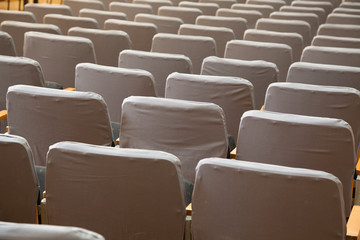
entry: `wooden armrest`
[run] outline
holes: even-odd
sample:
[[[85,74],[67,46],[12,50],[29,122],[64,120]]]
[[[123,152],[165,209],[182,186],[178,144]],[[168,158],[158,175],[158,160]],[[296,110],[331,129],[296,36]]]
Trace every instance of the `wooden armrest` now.
[[[347,228],[346,239],[349,240],[359,240],[360,238],[360,206],[358,205],[354,205],[351,212],[350,216],[347,223]]]
[[[192,203],[190,203],[186,208],[186,214],[187,216],[191,216],[192,214]]]
[[[0,121],[7,118],[7,110],[1,110],[0,113]]]
[[[75,91],[77,89],[73,88],[69,87],[70,88],[66,88],[63,90],[70,91]]]
[[[262,105],[262,107],[260,109],[262,112],[264,108],[264,105]]]
[[[360,150],[359,148],[358,159],[356,167],[356,174],[359,175],[360,175]]]
[[[117,138],[116,141],[116,145],[119,145],[119,138]]]
[[[234,148],[230,153],[230,157],[231,159],[235,159],[236,157],[236,148]]]

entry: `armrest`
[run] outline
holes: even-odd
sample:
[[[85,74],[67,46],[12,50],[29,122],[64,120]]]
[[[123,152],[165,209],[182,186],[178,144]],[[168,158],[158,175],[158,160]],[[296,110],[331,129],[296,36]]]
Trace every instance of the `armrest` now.
[[[359,175],[360,175],[360,151],[359,151],[357,164],[356,167],[356,174]]]
[[[63,90],[70,91],[75,91],[77,89],[73,88],[69,87],[70,88],[66,88]]]
[[[359,240],[360,238],[360,206],[358,205],[354,205],[351,212],[350,216],[347,223],[347,228],[346,239],[349,240]]]
[[[190,203],[186,208],[186,214],[187,216],[191,216],[192,214],[192,203]]]
[[[236,157],[236,148],[234,148],[230,153],[230,159],[235,159]]]
[[[1,110],[0,113],[0,121],[7,118],[7,110]]]

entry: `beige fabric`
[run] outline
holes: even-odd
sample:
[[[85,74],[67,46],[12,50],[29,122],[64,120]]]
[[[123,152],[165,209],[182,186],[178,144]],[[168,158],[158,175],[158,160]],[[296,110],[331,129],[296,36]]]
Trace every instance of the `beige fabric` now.
[[[273,7],[275,11],[279,11],[280,7],[285,6],[283,5],[288,5],[286,1],[280,0],[246,0],[246,4],[251,4],[264,5],[268,5]]]
[[[358,9],[354,8],[356,9],[349,8],[339,7],[333,10],[333,13],[351,14],[356,15],[360,15],[360,5],[358,2],[359,7]]]
[[[344,8],[356,9],[360,9],[360,3],[356,2],[352,2],[346,1],[341,3],[340,3],[339,7]]]
[[[335,24],[349,24],[360,25],[360,16],[358,15],[349,14],[345,13],[332,13],[327,16],[327,18],[326,23]]]
[[[159,97],[164,97],[165,91],[165,86],[168,75],[174,72],[187,73],[192,73],[192,65],[191,60],[187,57],[183,55],[177,54],[171,54],[151,52],[147,52],[132,50],[125,50],[120,53],[119,58],[118,66],[122,68],[130,68],[141,69],[145,70],[149,72],[154,76],[155,86],[156,92]]]
[[[219,4],[214,2],[198,2],[186,1],[182,1],[179,3],[179,7],[185,7],[196,8],[200,9],[203,13],[203,15],[215,16],[216,12],[219,8]]]
[[[320,2],[330,2],[334,8],[337,8],[340,4],[342,1],[340,0],[320,0]],[[299,0],[302,1],[314,1],[312,0]]]
[[[319,7],[309,7],[291,6],[284,6],[280,8],[280,12],[288,12],[307,13],[313,13],[317,15],[318,16],[319,24],[321,24],[325,22],[326,18],[326,14],[324,9]]]
[[[175,17],[182,19],[184,23],[193,24],[194,24],[197,17],[203,14],[203,13],[200,9],[196,8],[181,7],[171,6],[163,6],[158,9],[158,15],[162,16]]]
[[[209,56],[216,56],[216,44],[214,39],[209,37],[195,36],[189,36],[159,33],[154,36],[151,51],[156,52],[182,54],[186,56],[191,60],[193,68],[192,72],[196,74],[200,73],[202,63],[203,59]]]
[[[7,20],[18,21],[35,23],[36,22],[34,14],[30,12],[22,11],[14,11],[4,10],[0,10],[0,23],[3,21]]]
[[[244,33],[247,28],[247,20],[243,18],[237,17],[229,17],[211,16],[207,16],[203,15],[197,17],[196,22],[197,25],[211,26],[214,27],[223,27],[227,28],[232,29],[236,39],[243,39],[243,35]]]
[[[122,107],[123,108],[120,135],[120,147],[149,149],[165,151],[173,154],[180,158],[184,179],[194,183],[195,175],[195,166],[200,159],[211,156],[225,157],[227,154],[227,134],[223,110],[217,105],[210,103],[161,98],[141,97],[129,97],[124,100]]]
[[[77,27],[72,27],[74,28],[69,29],[68,34],[70,36],[75,36],[87,38],[91,40],[94,46],[97,63],[102,65],[113,66],[118,66],[118,58],[119,54],[122,50],[131,48],[131,43],[129,35],[126,32],[115,30],[90,29]]]
[[[258,11],[263,14],[262,15],[263,17],[268,18],[270,14],[270,13],[274,11],[274,7],[273,7],[269,5],[251,4],[241,3],[237,3],[232,5],[231,9],[240,10],[254,10]]]
[[[153,13],[156,14],[158,13],[158,8],[162,6],[173,6],[173,3],[169,0],[133,0],[133,3],[140,4],[147,4],[151,6],[153,10]]]
[[[0,31],[0,55],[13,56],[17,56],[15,46],[15,44],[12,37],[7,33],[2,31]]]
[[[0,134],[0,141],[1,163],[2,173],[0,176],[0,187],[2,196],[0,199],[0,209],[1,207],[0,217],[1,221],[28,223],[36,223],[37,217],[37,202],[39,195],[39,185],[34,166],[33,158],[30,147],[25,139],[21,137],[12,135],[6,135]]]
[[[360,26],[351,24],[322,24],[321,26],[320,24],[318,31],[318,35],[325,35],[341,37],[345,37],[360,38]]]
[[[349,66],[360,67],[360,49],[352,48],[347,48],[327,47],[311,46],[307,46],[303,51],[301,59],[302,62],[307,62],[338,65]]]
[[[260,42],[241,40],[233,40],[228,42],[226,47],[225,54],[225,58],[230,58],[244,60],[262,60],[271,62],[276,64],[279,71],[279,81],[286,81],[286,77],[288,69],[292,62],[292,51],[291,47],[285,44],[274,43]]]
[[[69,29],[73,27],[79,27],[97,29],[99,28],[99,25],[95,19],[86,17],[69,16],[57,14],[46,14],[43,19],[43,22],[47,24],[53,24],[59,27],[63,35],[67,35]]]
[[[345,234],[346,222],[343,212],[344,203],[341,194],[342,187],[340,181],[334,176],[325,172],[306,169],[284,167],[273,165],[230,160],[218,158],[211,158],[200,161],[197,167],[197,176],[194,190],[192,208],[192,234],[194,239],[218,240],[223,238],[232,239],[246,239],[261,240],[265,238],[283,240],[291,238],[295,240],[312,239],[326,239],[337,240],[344,239]],[[332,201],[325,201],[323,196],[331,196]],[[261,150],[260,145],[256,145],[256,150]]]
[[[125,2],[111,2],[109,6],[110,6],[110,11],[113,11],[125,13],[129,21],[134,21],[136,15],[140,13],[142,13],[153,14],[154,12],[152,7],[148,4],[131,3]]]
[[[28,141],[33,153],[35,164],[45,166],[46,164],[46,154],[50,145],[57,142],[66,140],[83,142],[101,145],[112,145],[112,135],[108,111],[105,103],[102,97],[97,94],[88,92],[68,91],[21,85],[17,85],[9,87],[7,95],[7,102],[9,133],[24,137]]]
[[[27,3],[24,7],[24,11],[32,12],[34,14],[37,23],[41,23],[43,22],[43,18],[46,14],[50,14],[50,13],[66,15],[71,16],[73,15],[70,7],[66,5],[50,4],[41,4],[31,3]]]
[[[63,4],[69,6],[72,10],[73,15],[75,16],[79,16],[79,14],[80,10],[84,8],[100,10],[105,10],[105,6],[103,2],[99,0],[63,0]]]
[[[13,21],[3,21],[0,26],[0,30],[6,32],[10,34],[14,40],[15,45],[17,54],[19,56],[23,56],[24,34],[29,31],[43,32],[47,33],[56,34],[61,34],[61,31],[58,26],[52,24],[34,23],[23,22]]]
[[[340,208],[341,212],[348,217],[351,209],[351,202],[352,182],[354,171],[355,152],[352,131],[350,125],[343,120],[332,118],[314,117],[308,116],[265,111],[248,111],[243,116],[240,123],[236,159],[254,162],[268,163],[285,166],[311,169],[324,171],[333,174],[342,182],[343,189],[342,189],[345,206]],[[328,218],[323,224],[327,227],[330,223]],[[322,204],[324,204],[326,197],[322,195]],[[340,216],[336,221],[341,221]],[[345,235],[339,235],[341,239]],[[318,228],[321,223],[317,222]],[[277,139],[273,142],[271,139]],[[318,214],[312,214],[313,217]]]
[[[216,44],[217,55],[220,57],[224,56],[225,47],[228,41],[236,39],[234,33],[231,29],[222,27],[218,27],[204,26],[192,24],[182,24],[180,27],[178,34],[181,35],[203,36],[207,36],[212,38],[215,40]]]
[[[73,227],[57,226],[40,224],[24,224],[4,222],[0,222],[0,238],[10,240],[46,240],[50,239],[55,240],[105,240],[101,235],[82,228]]]
[[[109,19],[127,20],[127,17],[125,13],[115,12],[106,11],[102,10],[90,9],[84,8],[80,10],[79,15],[81,17],[86,17],[95,19],[98,22],[99,26],[100,29],[104,29],[104,22]]]
[[[160,16],[152,14],[145,14],[139,13],[141,14],[137,14],[135,18],[135,22],[142,22],[155,24],[157,27],[158,33],[168,33],[177,34],[179,29],[180,25],[184,23],[181,18],[173,17]]]
[[[331,2],[325,1],[308,1],[294,0],[291,4],[291,6],[308,7],[319,7],[323,9],[324,9],[325,13],[326,16],[332,12],[334,8],[334,7]]]
[[[235,0],[199,0],[200,3],[214,3],[218,4],[220,8],[231,8],[232,5],[238,2]]]
[[[161,240],[172,239],[182,240],[184,232],[185,212],[183,181],[181,174],[181,164],[178,158],[168,153],[157,151],[133,149],[123,149],[69,142],[62,142],[50,146],[48,157],[47,176],[47,205],[48,219],[50,224],[81,226],[101,234],[107,239],[130,239],[134,237],[144,239],[157,239]]]
[[[173,73],[168,76],[166,86],[165,97],[170,98],[204,102],[210,102],[219,105],[224,111],[227,129],[228,133],[233,136],[236,142],[241,115],[246,111],[254,109],[254,100],[253,85],[247,80],[236,77],[213,76],[175,73]]]
[[[75,69],[76,64],[83,62],[95,63],[96,61],[93,43],[88,39],[80,37],[55,35],[53,34],[33,32],[25,32],[24,49],[24,56],[34,59],[40,63],[44,76],[45,80],[60,83],[64,87],[74,87]]]
[[[300,60],[303,48],[303,39],[301,35],[297,33],[289,32],[279,32],[262,30],[254,29],[250,29],[245,32],[244,36],[244,40],[266,42],[280,43],[289,45],[292,49],[293,62],[300,61]]]
[[[250,81],[254,87],[255,103],[255,108],[260,109],[264,102],[266,89],[270,83],[277,82],[278,78],[278,70],[275,64],[273,63],[262,61],[247,61],[243,60],[229,59],[214,57],[208,57],[204,59],[201,72],[202,75],[229,76],[233,76],[243,78]]]
[[[221,8],[217,10],[216,15],[216,16],[229,17],[239,17],[243,18],[247,20],[247,28],[255,28],[255,23],[256,25],[257,20],[263,17],[260,11],[254,10],[241,10],[231,9]]]
[[[76,66],[75,85],[76,90],[94,92],[99,94],[103,97],[108,109],[111,121],[116,122],[120,122],[121,116],[121,104],[125,98],[133,95],[136,96],[156,96],[154,86],[154,80],[152,75],[148,72],[143,70],[104,66],[88,63],[81,63]]]
[[[360,47],[360,38],[341,37],[322,35],[318,35],[313,38],[312,45],[315,46],[333,47],[348,48],[355,48],[359,49]]]
[[[131,48],[135,50],[150,51],[152,44],[152,40],[154,36],[157,32],[157,28],[155,24],[149,23],[135,22],[131,21],[121,20],[110,19],[105,21],[105,30],[120,30],[126,32],[129,36],[132,44]]]

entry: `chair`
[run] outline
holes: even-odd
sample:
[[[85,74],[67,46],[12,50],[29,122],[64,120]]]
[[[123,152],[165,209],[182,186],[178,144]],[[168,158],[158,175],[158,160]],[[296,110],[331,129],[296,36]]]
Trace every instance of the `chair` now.
[[[58,26],[63,34],[67,35],[69,29],[73,27],[79,27],[86,28],[99,29],[99,25],[95,19],[86,17],[69,16],[57,14],[46,14],[43,19],[43,22],[47,24],[52,24]]]
[[[282,0],[247,0],[246,3],[247,4],[265,5],[268,5],[273,7],[275,11],[279,11],[280,8],[285,5],[288,5],[287,2],[286,2]]]
[[[325,47],[314,46],[307,46],[303,51],[301,59],[302,62],[307,62],[327,64],[338,65],[349,66],[360,67],[360,49],[350,48]]]
[[[358,15],[349,14],[343,13],[332,13],[327,16],[327,18],[326,23],[333,24],[349,24],[360,25],[360,16]]]
[[[164,97],[165,93],[165,89],[166,81],[168,75],[174,72],[187,73],[192,73],[192,65],[191,60],[187,57],[183,55],[177,54],[173,54],[150,52],[139,51],[133,50],[125,50],[120,53],[119,58],[118,66],[121,68],[128,68],[141,69],[145,70],[149,72],[153,75],[154,79],[156,92],[158,97]]]
[[[33,13],[35,17],[37,23],[42,23],[43,21],[43,17],[47,14],[51,14],[49,13],[55,14],[59,14],[71,16],[73,15],[70,7],[66,5],[50,4],[42,4],[30,3],[26,3],[24,7],[24,11]]]
[[[325,171],[337,177],[342,182],[342,193],[344,201],[344,205],[339,208],[341,214],[348,217],[351,210],[351,203],[352,181],[354,172],[355,154],[352,130],[349,124],[342,120],[333,118],[305,116],[301,115],[281,113],[267,110],[265,111],[249,111],[244,114],[240,122],[236,158],[245,161],[264,163],[292,167],[302,168]],[[322,199],[322,205],[327,195],[319,195]],[[281,212],[285,212],[290,215],[292,211],[282,209]],[[330,218],[325,222],[325,226],[328,226]],[[339,234],[341,240],[346,233]],[[343,218],[337,217],[337,222]],[[315,217],[319,214],[312,213]],[[277,139],[273,142],[271,139]]]
[[[159,16],[176,17],[182,19],[184,23],[190,24],[194,24],[197,17],[201,15],[203,15],[203,13],[200,9],[196,8],[181,7],[171,6],[163,6],[158,9],[158,14]]]
[[[85,62],[95,63],[96,61],[93,43],[88,39],[71,36],[64,36],[45,33],[31,32],[25,33],[24,48],[24,56],[34,59],[40,63],[44,76],[45,80],[59,83],[66,87],[74,87],[75,67],[78,63]]]
[[[290,46],[292,50],[293,62],[300,61],[300,60],[303,48],[303,39],[301,35],[297,33],[291,32],[279,32],[262,30],[254,29],[247,29],[244,35],[244,40],[252,41],[267,42],[279,43],[286,44]]]
[[[247,28],[247,23],[246,19],[238,17],[229,17],[211,16],[207,16],[203,15],[197,17],[195,24],[200,25],[216,27],[223,27],[232,29],[235,36],[235,39],[243,39],[243,35],[245,31]]]
[[[191,227],[193,238],[213,240],[223,238],[225,234],[228,239],[250,239],[259,240],[264,238],[284,240],[291,235],[294,240],[311,239],[330,239],[339,240],[345,238],[346,229],[346,222],[343,210],[344,206],[341,182],[333,175],[325,172],[299,168],[294,168],[244,161],[235,161],[218,158],[208,158],[200,161],[196,170],[196,178],[192,206],[193,210]],[[323,201],[326,196],[331,196],[332,201]]]
[[[324,9],[325,13],[326,16],[332,12],[334,8],[333,4],[331,2],[325,1],[307,1],[309,0],[304,1],[298,0],[294,0],[293,2],[292,0],[291,6],[302,7],[319,7],[323,9]]]
[[[360,15],[360,7],[358,9],[354,8],[356,9],[349,8],[339,7],[335,9],[334,9],[332,13],[338,13],[347,14]],[[345,2],[348,3],[350,2]],[[360,6],[359,4],[358,5]]]
[[[216,45],[217,54],[220,58],[224,56],[225,47],[228,41],[236,39],[234,33],[231,29],[222,27],[218,27],[204,26],[192,24],[182,24],[179,29],[178,34],[181,35],[203,36],[205,36],[212,37],[215,41]]]
[[[238,2],[235,0],[199,0],[199,3],[213,3],[218,4],[220,8],[231,8],[232,5]]]
[[[31,224],[25,224],[5,222],[0,222],[0,238],[11,240],[45,240],[49,239],[58,240],[105,240],[101,235],[82,228],[62,226]]]
[[[90,9],[84,8],[80,10],[79,15],[81,17],[93,18],[94,19],[98,22],[99,26],[100,29],[104,29],[104,24],[106,20],[110,19],[127,20],[127,17],[125,13],[115,12],[106,11],[102,10]]]
[[[19,136],[0,134],[0,141],[1,163],[3,171],[0,178],[0,188],[2,193],[2,197],[0,200],[0,221],[9,221],[21,223],[37,223],[38,218],[37,213],[37,204],[39,196],[39,184],[35,170],[33,159],[30,147],[25,139]]]
[[[285,44],[274,43],[260,42],[241,40],[232,40],[227,43],[225,53],[225,58],[228,58],[244,60],[262,60],[272,62],[276,64],[279,70],[279,81],[286,81],[286,77],[288,69],[292,62],[292,51],[291,47]]]
[[[61,142],[51,146],[47,159],[47,179],[46,206],[48,219],[50,224],[75,226],[81,226],[101,234],[107,239],[130,239],[134,237],[144,239],[150,238],[162,240],[169,239],[182,239],[184,234],[185,212],[183,178],[181,174],[181,167],[179,159],[173,155],[165,152],[135,149],[122,149],[71,142]],[[102,219],[100,222],[95,219]]]
[[[216,44],[214,39],[209,37],[197,36],[189,36],[159,33],[154,36],[151,50],[152,52],[169,53],[182,54],[186,56],[191,60],[192,64],[192,70],[194,74],[200,73],[202,63],[203,59],[209,56],[216,56]]]
[[[3,21],[7,20],[18,21],[35,23],[36,22],[34,14],[30,12],[22,11],[18,11],[0,10],[0,23]]]
[[[229,17],[239,17],[243,18],[247,20],[247,28],[255,28],[255,23],[256,25],[257,20],[263,17],[261,13],[262,12],[260,12],[256,10],[239,10],[231,9],[221,8],[216,12],[216,16]]]
[[[229,76],[239,77],[246,79],[250,81],[254,87],[255,105],[255,109],[260,109],[264,103],[265,95],[267,89],[269,84],[278,81],[278,70],[275,64],[273,63],[262,61],[249,61],[233,59],[220,58],[212,56],[204,59],[201,71],[202,75]]]
[[[318,35],[314,37],[312,41],[312,46],[334,47],[347,48],[355,48],[359,49],[360,47],[360,40],[359,38],[341,37],[332,36],[322,35]]]
[[[324,9],[319,7],[310,7],[292,6],[284,6],[280,8],[280,12],[288,12],[307,13],[313,13],[317,15],[318,16],[319,24],[321,24],[325,23],[326,19],[326,14]]]
[[[231,9],[238,10],[252,10],[259,11],[262,15],[262,17],[267,18],[268,18],[273,11],[274,11],[274,7],[273,7],[269,5],[250,4],[243,3],[236,3],[231,6]]]
[[[76,66],[75,87],[77,91],[95,92],[103,97],[108,109],[111,121],[114,122],[120,123],[121,115],[121,104],[125,98],[133,95],[136,96],[156,96],[153,76],[148,72],[143,70],[104,66],[88,63],[81,63]]]
[[[15,21],[3,21],[0,25],[0,30],[10,34],[14,40],[17,55],[19,56],[23,56],[24,34],[29,31],[33,31],[40,32],[55,34],[61,34],[60,28],[58,26],[50,24],[36,23],[21,22]]]
[[[339,6],[339,8],[345,8],[356,9],[360,9],[360,4],[358,2],[354,2],[344,1],[345,2],[341,2]]]
[[[214,2],[198,2],[186,1],[182,1],[179,3],[179,7],[183,7],[196,8],[200,9],[203,13],[203,15],[214,16],[215,16],[216,12],[219,8],[219,4],[218,4]]]
[[[111,146],[113,141],[108,111],[105,103],[103,99],[100,95],[90,92],[68,91],[22,85],[10,86],[7,95],[7,102],[9,134],[18,135],[24,137],[28,141],[33,153],[35,165],[46,166],[46,156],[49,146],[60,141],[75,141],[93,144]]]
[[[63,4],[69,6],[70,6],[71,9],[74,16],[79,16],[79,14],[80,10],[84,8],[91,9],[101,10],[105,10],[105,6],[103,2],[99,0],[63,0]]]
[[[351,24],[323,24],[319,26],[318,33],[316,34],[321,35],[325,35],[332,36],[343,37],[360,38],[360,26]]]
[[[127,20],[132,21],[134,21],[136,15],[140,13],[142,13],[153,14],[154,12],[151,6],[152,5],[146,4],[131,3],[123,2],[111,2],[109,6],[110,10],[110,11],[121,12],[126,14],[127,18]]]
[[[156,14],[158,13],[158,8],[162,6],[173,6],[173,3],[169,0],[133,0],[133,3],[138,4],[147,4],[151,6],[153,10],[153,13]]]
[[[12,37],[8,33],[1,31],[0,32],[0,55],[13,56],[17,56],[15,46],[15,44]]]
[[[71,36],[75,36],[87,38],[91,40],[94,46],[97,64],[105,65],[110,66],[118,66],[118,58],[119,54],[122,50],[131,48],[131,41],[129,36],[126,32],[115,30],[90,29],[77,27],[69,28],[68,35]]]
[[[123,20],[110,19],[105,21],[105,30],[120,30],[125,32],[129,35],[131,42],[131,48],[135,50],[150,51],[152,44],[152,40],[154,36],[157,32],[157,28],[155,24],[149,23],[136,22]]]
[[[166,151],[173,154],[179,158],[182,166],[181,169],[185,180],[193,183],[195,178],[195,168],[198,161],[204,157],[213,156],[217,156],[226,157],[228,148],[227,143],[227,135],[223,110],[219,106],[212,103],[196,102],[174,99],[133,96],[125,99],[122,106],[122,116],[120,136],[120,148],[131,148],[136,146],[136,148]]]
[[[241,116],[246,111],[255,109],[254,102],[253,85],[247,80],[236,77],[199,75],[191,74],[173,73],[168,76],[166,84],[165,97],[167,98],[187,100],[191,101],[210,102],[219,105],[224,111],[227,129],[228,134],[232,135],[236,143],[237,135]]]
[[[180,18],[172,17],[160,16],[152,14],[146,14],[140,13],[135,16],[135,22],[142,22],[155,24],[157,28],[158,33],[168,33],[177,34],[178,32],[179,27],[183,24],[183,22]]]

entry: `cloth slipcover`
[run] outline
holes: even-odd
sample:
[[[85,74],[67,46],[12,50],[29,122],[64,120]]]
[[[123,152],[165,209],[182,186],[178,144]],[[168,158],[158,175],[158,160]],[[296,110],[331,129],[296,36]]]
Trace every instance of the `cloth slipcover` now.
[[[326,23],[333,24],[347,24],[360,25],[360,16],[358,15],[349,14],[339,13],[332,13],[327,16],[327,18]]]
[[[200,9],[203,13],[203,15],[210,16],[215,16],[216,12],[219,8],[219,4],[215,2],[198,2],[186,1],[182,1],[179,3],[179,7],[185,7],[196,8]]]
[[[138,97],[134,96],[125,99],[122,106],[122,116],[120,136],[120,147],[149,149],[165,151],[176,155],[180,160],[182,164],[182,171],[184,179],[193,183],[195,176],[195,167],[198,161],[202,158],[211,156],[226,157],[227,153],[227,135],[224,112],[218,105],[212,103],[196,102],[182,100],[150,97]]]
[[[136,4],[146,4],[151,6],[154,14],[156,15],[158,12],[158,8],[160,8],[162,6],[173,6],[173,4],[171,0],[133,0],[132,2]]]
[[[315,46],[333,47],[348,48],[355,48],[360,49],[360,38],[343,37],[339,37],[322,35],[318,35],[313,38],[312,45]]]
[[[254,10],[243,10],[233,9],[221,8],[216,12],[216,16],[229,17],[239,17],[243,18],[247,20],[247,28],[255,28],[255,25],[258,19],[262,18],[263,16],[260,11]]]
[[[347,8],[354,9],[360,9],[360,3],[356,2],[345,1],[345,2],[340,3],[339,7],[341,8],[345,8],[349,9]]]
[[[318,16],[319,24],[323,24],[326,20],[326,14],[324,9],[319,7],[310,7],[292,6],[283,6],[280,8],[280,12],[288,12],[307,13],[313,13],[317,15]]]
[[[353,8],[355,9],[349,8],[339,7],[333,10],[333,13],[340,13],[347,14],[360,15],[360,3],[357,3],[359,7],[357,8],[359,9]],[[350,2],[345,2],[348,3]]]
[[[324,9],[325,13],[326,16],[332,12],[334,8],[333,4],[331,2],[325,1],[311,1],[305,0],[307,1],[292,1],[291,6],[308,7],[319,7],[323,9]]]
[[[4,10],[0,10],[0,23],[3,21],[8,20],[17,21],[34,23],[36,22],[34,14],[30,12],[22,11],[14,11]]]
[[[200,9],[196,8],[181,7],[175,6],[163,6],[158,9],[158,15],[161,16],[176,17],[182,19],[184,23],[190,24],[194,24],[197,17],[203,14],[203,13]]]
[[[220,8],[231,8],[232,5],[238,2],[235,0],[199,0],[199,3],[214,3],[218,4]]]
[[[60,4],[62,5],[56,4],[49,4],[41,3],[43,4],[30,3],[26,3],[24,7],[24,11],[31,12],[34,14],[37,23],[42,23],[43,21],[43,17],[47,14],[53,13],[54,14],[59,14],[71,16],[73,15],[70,7],[66,5]]]
[[[273,7],[275,11],[279,11],[280,8],[285,5],[289,5],[286,3],[290,1],[288,0],[285,1],[281,0],[246,0],[246,4],[251,4],[264,5],[268,5]]]
[[[99,0],[90,0],[92,1],[84,0],[63,0],[63,4],[69,6],[70,6],[71,9],[74,16],[79,16],[79,14],[80,10],[84,8],[100,10],[105,10],[105,6],[103,2]]]
[[[158,33],[168,33],[177,34],[179,28],[183,23],[182,19],[176,17],[172,17],[160,16],[152,14],[140,14],[142,13],[135,15],[135,22],[143,22],[155,24],[157,28]]]
[[[63,34],[63,35],[67,35],[69,29],[73,27],[78,27],[89,28],[98,29],[99,25],[95,19],[93,18],[86,17],[70,16],[58,14],[46,14],[43,19],[43,22],[49,24],[53,24],[58,26]]]
[[[15,44],[12,37],[8,33],[1,31],[0,32],[0,55],[13,56],[17,56],[15,46]]]
[[[154,14],[153,8],[148,4],[143,4],[128,2],[117,2],[113,1],[115,2],[111,2],[109,6],[110,7],[110,11],[119,12],[125,13],[127,17],[127,20],[132,21],[134,21],[136,15],[140,13]]]
[[[319,26],[318,33],[316,34],[321,35],[327,35],[332,36],[343,37],[360,38],[360,27],[359,25],[347,24],[333,24],[327,23]]]
[[[104,29],[104,24],[106,20],[110,19],[127,20],[127,17],[125,13],[109,11],[100,10],[84,8],[80,10],[79,15],[80,17],[84,17],[93,18],[98,22],[99,26],[100,29]]]
[[[239,10],[255,10],[261,12],[263,17],[266,18],[268,18],[271,12],[275,11],[274,7],[273,7],[269,5],[248,4],[244,3],[236,3],[231,6],[232,9]]]

